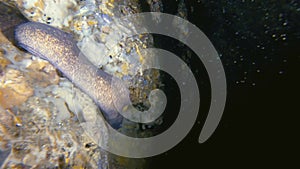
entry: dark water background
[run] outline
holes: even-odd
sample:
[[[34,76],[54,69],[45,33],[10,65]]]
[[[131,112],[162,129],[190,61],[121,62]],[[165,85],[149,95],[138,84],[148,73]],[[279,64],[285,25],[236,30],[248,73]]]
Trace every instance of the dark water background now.
[[[225,111],[222,119],[217,129],[210,139],[203,144],[197,142],[200,132],[205,120],[209,106],[210,88],[205,70],[195,56],[189,57],[183,57],[192,69],[197,78],[201,94],[201,104],[197,122],[186,138],[172,150],[158,156],[150,158],[151,162],[150,168],[192,168],[237,167],[242,168],[246,167],[279,166],[284,167],[293,166],[297,163],[295,154],[299,151],[299,142],[297,138],[299,131],[299,109],[297,105],[299,95],[300,67],[300,23],[300,2],[295,0],[285,1],[265,0],[267,1],[247,0],[232,1],[226,0],[197,0],[186,0],[189,21],[198,26],[209,38],[221,56],[228,82],[228,96]],[[185,55],[187,49],[178,42],[167,37],[155,35],[155,41],[157,45],[178,55]],[[163,12],[173,14],[177,14],[178,1],[163,0]],[[145,4],[144,11],[150,11]]]

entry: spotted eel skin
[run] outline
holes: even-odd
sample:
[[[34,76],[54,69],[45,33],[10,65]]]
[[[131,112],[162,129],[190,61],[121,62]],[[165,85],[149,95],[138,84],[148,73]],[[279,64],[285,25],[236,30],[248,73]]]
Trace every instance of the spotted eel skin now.
[[[15,37],[18,45],[34,55],[46,60],[63,73],[63,75],[67,78],[79,88],[93,99],[94,102],[99,106],[108,122],[112,127],[116,129],[120,127],[122,119],[122,117],[116,109],[112,100],[114,95],[114,92],[110,86],[112,78],[111,75],[99,69],[95,66],[80,53],[80,51],[71,35],[58,29],[45,24],[34,22],[29,22],[19,25],[15,30]]]

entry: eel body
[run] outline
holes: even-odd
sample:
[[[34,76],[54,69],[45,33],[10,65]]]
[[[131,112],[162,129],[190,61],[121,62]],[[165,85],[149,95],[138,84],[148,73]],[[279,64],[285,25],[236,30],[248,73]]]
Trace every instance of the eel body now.
[[[80,51],[71,35],[56,28],[41,23],[33,22],[27,22],[18,26],[15,31],[15,37],[18,45],[33,54],[48,61],[59,70],[71,81],[79,88],[93,99],[95,103],[99,106],[108,122],[114,129],[119,128],[123,117],[117,111],[112,100],[115,94],[111,86],[112,76],[109,74],[99,69],[83,56]]]

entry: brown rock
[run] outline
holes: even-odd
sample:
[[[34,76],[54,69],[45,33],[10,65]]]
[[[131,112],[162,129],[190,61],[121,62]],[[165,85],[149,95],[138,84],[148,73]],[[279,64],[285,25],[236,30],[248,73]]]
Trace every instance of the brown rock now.
[[[26,79],[23,74],[19,71],[14,69],[8,68],[10,69],[6,69],[2,76],[0,76],[0,104],[4,109],[19,105],[26,101],[29,97],[33,95],[33,89],[29,85]]]

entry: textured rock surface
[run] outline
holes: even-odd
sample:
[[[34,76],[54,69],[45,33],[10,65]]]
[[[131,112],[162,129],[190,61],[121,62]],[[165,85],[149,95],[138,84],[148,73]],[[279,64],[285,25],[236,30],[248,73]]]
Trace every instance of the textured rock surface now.
[[[8,156],[2,163],[4,168],[28,168],[32,167],[39,168],[96,168],[100,166],[104,168],[142,168],[145,160],[131,160],[114,156],[100,149],[97,145],[84,130],[84,121],[80,118],[91,119],[100,113],[98,108],[90,98],[78,89],[69,81],[62,77],[52,65],[47,62],[16,48],[10,37],[9,41],[0,31],[0,117],[0,153]],[[7,4],[11,5],[13,10],[18,9],[29,21],[36,21],[48,24],[73,34],[84,54],[98,67],[121,78],[132,79],[138,71],[143,61],[143,56],[138,52],[140,48],[145,48],[152,39],[147,35],[126,38],[126,32],[110,25],[114,17],[120,17],[132,13],[138,12],[138,4],[134,1],[128,1],[116,2],[112,0],[93,0],[81,1],[69,0],[63,1],[41,0],[20,0],[8,1],[4,0]],[[146,100],[146,94],[157,85],[152,81],[145,92],[133,90],[132,93],[134,105]],[[139,131],[139,126],[127,122],[123,131],[135,132]],[[103,134],[99,137],[105,137],[105,126],[99,122]],[[155,73],[157,81],[160,75]],[[107,38],[110,33],[115,35]],[[5,13],[0,18],[6,17]],[[139,85],[140,81],[134,81]],[[18,22],[24,20],[19,18]]]

